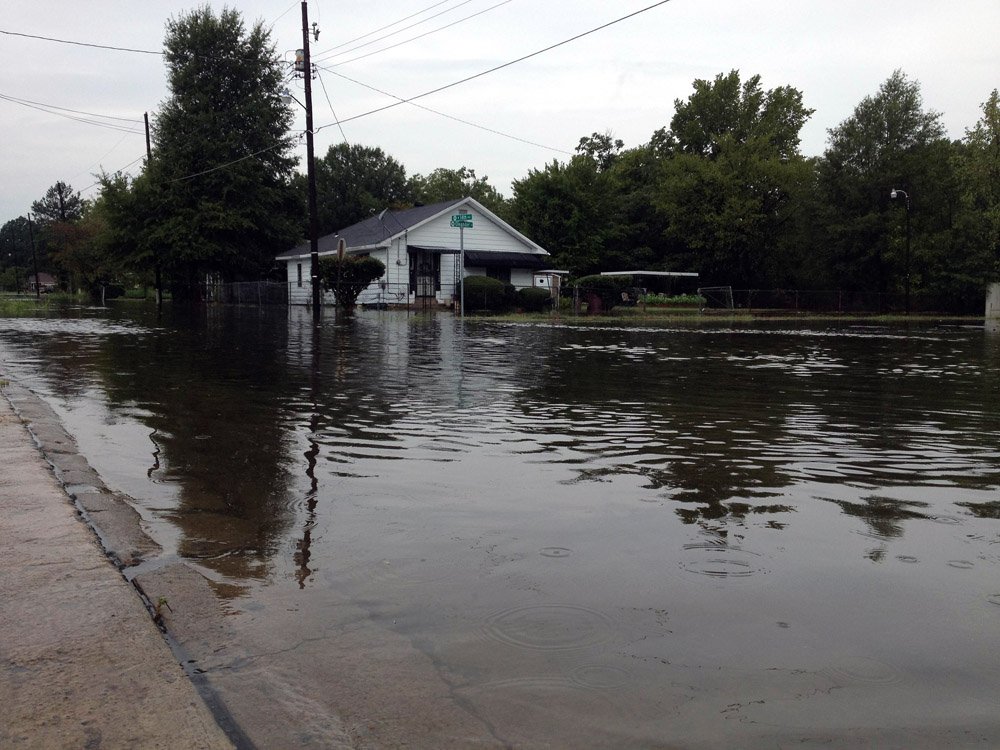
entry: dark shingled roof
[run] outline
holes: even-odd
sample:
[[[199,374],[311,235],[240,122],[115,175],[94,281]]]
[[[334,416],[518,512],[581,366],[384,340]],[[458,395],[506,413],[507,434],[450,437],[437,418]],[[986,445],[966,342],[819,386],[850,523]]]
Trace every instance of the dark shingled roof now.
[[[356,224],[319,238],[318,249],[321,254],[335,252],[340,238],[344,239],[348,248],[368,246],[380,243],[438,214],[450,206],[465,202],[465,198],[395,211],[387,211],[380,220],[378,214]],[[276,256],[280,259],[310,254],[310,242],[305,242]]]

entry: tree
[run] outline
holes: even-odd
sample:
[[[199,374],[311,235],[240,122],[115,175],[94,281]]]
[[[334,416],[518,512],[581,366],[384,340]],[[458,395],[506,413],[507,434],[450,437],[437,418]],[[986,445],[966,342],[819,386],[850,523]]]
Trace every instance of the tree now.
[[[43,198],[32,203],[32,211],[37,221],[41,224],[59,221],[66,222],[71,222],[79,220],[83,214],[85,203],[78,192],[74,192],[71,185],[63,182],[58,182],[49,188]]]
[[[609,176],[598,171],[596,162],[588,156],[577,155],[564,163],[554,160],[541,170],[531,170],[525,178],[514,181],[511,215],[518,228],[552,254],[555,265],[580,275],[602,270],[609,230],[609,220],[613,212],[614,198],[606,188]]]
[[[804,106],[801,92],[788,85],[765,91],[761,88],[759,75],[754,75],[742,83],[737,69],[727,74],[718,74],[712,82],[699,78],[693,82],[694,91],[685,102],[679,99],[675,100],[675,114],[671,121],[669,135],[660,134],[659,139],[670,145],[675,144],[679,152],[716,159],[728,145],[761,142],[775,157],[788,159],[799,155],[800,130],[814,111]]]
[[[924,110],[919,84],[897,69],[880,87],[875,95],[863,98],[850,117],[829,131],[829,145],[819,165],[819,185],[823,198],[820,220],[825,228],[824,246],[834,277],[848,288],[885,292],[899,290],[904,283],[905,243],[902,207],[891,202],[890,193],[893,188],[906,191],[910,198],[914,255],[920,254],[923,235],[947,221],[948,206],[954,205],[953,182],[948,176],[949,146],[943,140],[944,130],[938,112]]]
[[[982,273],[994,279],[1000,278],[1000,94],[995,88],[981,107],[983,114],[975,126],[967,131],[957,162],[962,204],[962,214],[959,220],[964,241],[978,258]]]
[[[673,265],[696,270],[709,282],[751,286],[773,284],[786,274],[780,251],[788,248],[787,232],[794,227],[795,196],[801,194],[800,186],[811,179],[811,168],[799,151],[799,131],[814,110],[805,107],[799,90],[786,86],[764,91],[756,74],[741,84],[738,71],[717,75],[714,81],[696,80],[688,101],[675,100],[676,111],[668,130],[655,132],[649,148],[661,156],[653,201],[667,223],[662,235]]]
[[[474,170],[463,166],[458,169],[438,168],[426,176],[417,173],[410,180],[409,188],[414,199],[424,204],[430,204],[468,197],[472,197],[494,213],[504,217],[507,208],[506,201],[500,192],[490,184],[487,177],[478,178]]]
[[[280,98],[285,71],[270,39],[270,33],[259,22],[248,30],[237,10],[223,9],[217,17],[207,5],[168,21],[164,50],[170,94],[155,120],[153,161],[148,165],[148,203],[155,219],[143,229],[142,246],[156,252],[178,296],[191,292],[206,273],[216,273],[226,278],[258,278],[273,266],[273,256],[301,236],[302,206],[291,185],[293,165],[290,111]]]
[[[320,264],[320,280],[324,288],[333,292],[338,305],[346,310],[350,310],[355,307],[358,296],[374,281],[382,277],[385,272],[385,266],[380,260],[367,256],[346,256],[321,257]]]
[[[398,208],[412,204],[412,194],[403,165],[377,147],[370,147],[341,143],[330,147],[325,156],[316,162],[316,173],[320,235],[327,234],[352,225],[387,207]],[[306,190],[305,177],[297,179],[301,190]]]

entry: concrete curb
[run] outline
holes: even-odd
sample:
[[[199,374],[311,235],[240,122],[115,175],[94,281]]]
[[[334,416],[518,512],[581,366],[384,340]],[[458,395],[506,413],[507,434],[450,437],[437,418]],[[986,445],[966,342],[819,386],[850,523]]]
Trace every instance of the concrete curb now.
[[[0,702],[0,746],[7,748],[82,748],[117,747],[217,749],[234,747],[171,651],[136,590],[119,570],[155,556],[160,548],[140,530],[138,515],[123,497],[109,491],[77,451],[75,443],[46,404],[21,386],[5,383],[0,400],[0,454],[5,458],[0,479]]]

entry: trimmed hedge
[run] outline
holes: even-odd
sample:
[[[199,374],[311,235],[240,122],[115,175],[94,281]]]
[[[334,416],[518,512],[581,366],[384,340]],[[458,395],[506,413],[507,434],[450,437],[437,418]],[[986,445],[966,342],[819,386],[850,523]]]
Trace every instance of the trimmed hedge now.
[[[469,276],[464,279],[465,308],[468,312],[483,311],[498,312],[507,310],[513,307],[515,296],[514,287],[499,280],[484,276]]]
[[[550,308],[552,299],[550,290],[537,287],[526,287],[517,291],[517,305],[526,312],[540,312]]]

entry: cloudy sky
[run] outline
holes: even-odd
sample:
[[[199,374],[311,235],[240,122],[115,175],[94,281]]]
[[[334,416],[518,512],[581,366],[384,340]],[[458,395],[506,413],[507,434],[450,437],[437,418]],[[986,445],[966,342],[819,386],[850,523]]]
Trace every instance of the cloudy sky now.
[[[419,100],[430,111],[406,104],[375,114],[359,116],[395,101],[383,92],[407,99],[542,49],[654,4],[649,0],[309,0],[309,15],[321,28],[313,56],[323,68],[313,91],[316,123],[318,155],[340,140],[380,147],[404,164],[409,174],[467,165],[510,196],[510,183],[554,159],[566,160],[582,135],[610,130],[630,146],[645,142],[654,130],[669,123],[675,98],[687,99],[693,80],[739,68],[743,77],[760,73],[764,88],[795,85],[815,113],[802,132],[804,154],[822,154],[829,129],[843,120],[898,67],[922,85],[925,107],[941,112],[949,134],[957,139],[980,118],[980,105],[1000,82],[1000,3],[996,0],[756,0],[672,0],[607,28],[501,70]],[[179,0],[36,0],[6,0],[0,28],[0,95],[45,105],[47,112],[0,98],[0,222],[23,213],[59,179],[94,198],[94,172],[139,169],[145,148],[141,122],[144,111],[154,115],[168,94],[161,56],[57,43],[14,35],[21,34],[152,51],[161,50],[165,22],[198,4]],[[289,60],[301,42],[301,4],[282,0],[229,3],[250,20],[272,26],[275,45]],[[301,99],[301,81],[291,87]]]

